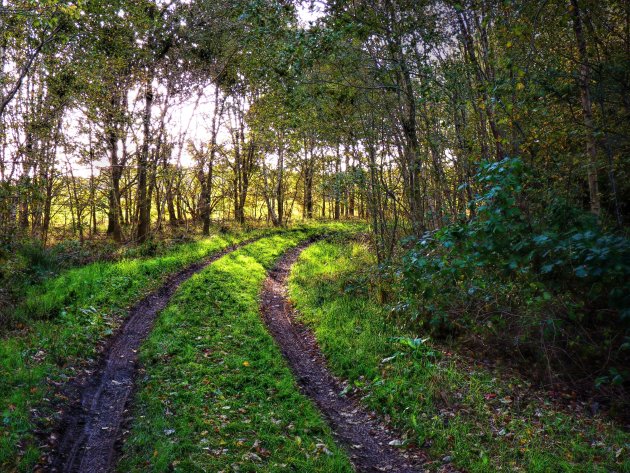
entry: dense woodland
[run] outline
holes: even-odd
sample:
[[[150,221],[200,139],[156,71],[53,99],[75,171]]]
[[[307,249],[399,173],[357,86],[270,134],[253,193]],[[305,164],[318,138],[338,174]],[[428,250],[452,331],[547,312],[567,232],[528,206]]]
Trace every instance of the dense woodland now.
[[[630,217],[630,3],[620,0],[464,0],[403,0],[300,2],[285,0],[2,0],[0,8],[0,228],[3,299],[16,298],[8,282],[20,273],[29,282],[34,265],[61,244],[76,251],[97,241],[145,245],[166,236],[210,232],[215,223],[279,226],[317,218],[366,220],[379,269],[366,276],[379,301],[390,305],[392,315],[435,335],[520,361],[540,380],[561,378],[578,386],[608,390],[623,400],[630,373],[630,244],[626,236]]]

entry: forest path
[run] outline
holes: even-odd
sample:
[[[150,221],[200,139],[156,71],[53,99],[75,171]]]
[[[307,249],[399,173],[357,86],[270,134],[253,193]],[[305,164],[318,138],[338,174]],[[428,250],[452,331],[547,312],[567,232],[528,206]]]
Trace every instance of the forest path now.
[[[424,471],[423,465],[428,458],[421,451],[415,450],[401,451],[394,447],[399,443],[400,437],[391,432],[356,402],[348,397],[339,395],[343,388],[340,383],[329,371],[324,357],[311,330],[295,318],[296,313],[287,299],[287,281],[292,265],[298,260],[299,254],[311,244],[307,242],[285,253],[270,272],[263,286],[261,297],[261,313],[270,332],[275,339],[293,371],[302,390],[316,405],[326,418],[339,442],[345,447],[354,466],[358,472],[415,472]]]
[[[66,389],[69,393],[75,392],[75,401],[64,414],[59,430],[59,440],[47,469],[54,472],[75,472],[98,473],[112,470],[116,460],[116,448],[122,433],[122,428],[125,418],[125,412],[133,390],[138,358],[137,352],[141,344],[148,335],[159,312],[165,307],[180,285],[195,274],[223,256],[258,239],[254,238],[230,246],[206,259],[193,264],[173,275],[158,289],[145,297],[133,307],[123,325],[113,337],[96,370],[86,379],[72,382]]]

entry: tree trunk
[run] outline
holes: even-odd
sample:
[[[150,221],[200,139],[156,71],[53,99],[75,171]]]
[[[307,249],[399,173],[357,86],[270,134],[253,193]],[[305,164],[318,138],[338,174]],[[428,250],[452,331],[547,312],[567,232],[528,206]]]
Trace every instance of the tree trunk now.
[[[570,10],[573,17],[573,26],[576,38],[579,53],[580,69],[578,79],[578,83],[580,90],[583,119],[586,130],[586,153],[588,162],[587,169],[587,175],[589,191],[590,206],[590,210],[598,219],[601,211],[601,204],[598,186],[597,163],[597,153],[595,132],[589,83],[590,79],[589,62],[582,24],[582,20],[579,5],[577,0],[570,0]]]
[[[305,149],[305,152],[304,181],[304,210],[303,215],[305,219],[313,219],[313,201],[312,190],[314,174],[313,163],[313,151],[312,146],[310,146]],[[310,147],[310,160],[309,157],[309,147]]]
[[[268,172],[266,163],[264,159],[262,161],[263,192],[263,196],[267,207],[268,222],[270,218],[273,226],[277,227],[281,225],[281,219],[279,219],[275,211],[273,201],[269,194],[271,194],[269,186]]]
[[[284,187],[283,183],[284,169],[284,143],[281,142],[278,151],[278,165],[277,174],[276,191],[277,213],[278,219],[281,226],[284,221]],[[280,136],[280,140],[282,140],[284,136]]]
[[[340,220],[340,173],[341,162],[340,149],[339,144],[337,144],[336,151],[335,167],[334,190],[334,220]]]
[[[207,236],[209,235],[211,219],[211,207],[212,189],[212,185],[214,161],[214,143],[213,148],[210,152],[211,155],[209,160],[208,167],[208,172],[206,176],[205,183],[203,187],[204,191],[203,214],[202,212],[203,227],[202,231],[203,235]]]
[[[110,163],[111,185],[109,193],[108,225],[107,234],[111,236],[115,242],[122,242],[122,231],[120,221],[120,187],[121,167],[118,158],[118,139],[116,131],[113,124],[109,123],[108,143],[110,148]]]
[[[150,134],[151,115],[154,96],[152,88],[152,79],[149,75],[145,85],[145,107],[143,115],[143,143],[138,158],[138,189],[137,193],[138,211],[138,221],[136,238],[138,243],[143,243],[147,240],[150,230],[150,216],[151,202],[148,197],[147,182],[147,174],[149,158]]]
[[[495,117],[495,106],[487,91],[489,86],[493,86],[492,81],[493,77],[489,77],[490,68],[487,63],[484,71],[475,51],[475,46],[468,21],[463,12],[458,10],[457,17],[460,33],[463,39],[464,47],[468,59],[474,70],[481,89],[481,98],[483,102],[483,106],[495,143],[497,161],[503,159],[505,155],[502,142],[503,138]],[[484,42],[481,47],[483,53],[483,57],[488,57],[487,44]]]

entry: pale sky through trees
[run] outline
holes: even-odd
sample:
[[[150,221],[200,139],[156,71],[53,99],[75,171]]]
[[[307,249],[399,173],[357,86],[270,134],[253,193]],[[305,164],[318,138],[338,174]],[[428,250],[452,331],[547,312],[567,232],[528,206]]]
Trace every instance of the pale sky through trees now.
[[[214,109],[213,97],[214,93],[214,85],[210,84],[203,91],[201,98],[197,93],[192,94],[177,105],[170,107],[169,131],[175,142],[184,132],[186,135],[186,141],[190,140],[197,147],[206,142],[209,136],[208,125]],[[322,17],[324,5],[317,1],[308,1],[295,5],[300,25],[305,28],[311,23]],[[80,156],[71,155],[60,153],[59,161],[62,166],[72,163],[74,175],[78,177],[90,177],[90,166],[80,163]],[[74,130],[74,136],[81,142],[78,130],[82,121],[81,112],[75,110],[66,121],[66,127],[70,130]],[[177,147],[173,150],[173,162],[181,155],[180,164],[185,167],[189,167],[193,162],[185,143],[181,152]],[[219,143],[226,143],[231,139],[223,126],[219,135]],[[100,162],[94,163],[96,169],[108,167],[107,156],[103,156]],[[133,104],[137,101],[138,90],[131,91],[129,102]],[[132,154],[135,150],[132,133],[129,138],[128,149]],[[159,114],[160,110],[156,109],[153,114]]]

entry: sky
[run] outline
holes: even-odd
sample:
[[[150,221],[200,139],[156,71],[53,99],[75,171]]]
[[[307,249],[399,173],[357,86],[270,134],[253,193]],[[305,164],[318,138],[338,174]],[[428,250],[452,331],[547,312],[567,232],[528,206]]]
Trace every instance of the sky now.
[[[299,21],[302,27],[307,28],[310,22],[314,22],[320,18],[324,15],[324,4],[322,1],[314,0],[300,1],[296,6]]]

